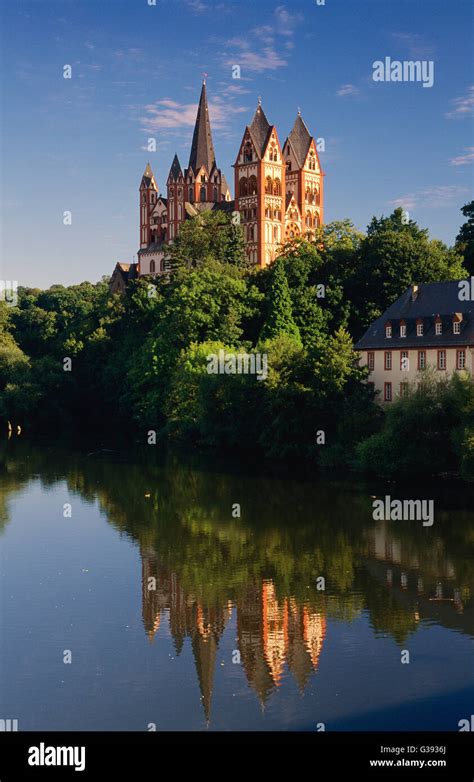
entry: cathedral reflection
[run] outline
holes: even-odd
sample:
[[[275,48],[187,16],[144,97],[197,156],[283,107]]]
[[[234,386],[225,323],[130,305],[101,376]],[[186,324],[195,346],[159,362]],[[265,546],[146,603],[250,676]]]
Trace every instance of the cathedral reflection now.
[[[155,551],[142,549],[142,603],[143,623],[149,640],[153,641],[162,621],[168,621],[176,653],[180,654],[186,638],[190,638],[206,721],[210,719],[213,680],[219,642],[233,611],[236,612],[237,639],[236,647],[250,687],[254,690],[263,706],[273,691],[281,685],[285,667],[290,671],[302,693],[312,673],[317,670],[326,632],[326,616],[321,610],[316,611],[292,597],[278,597],[273,580],[256,578],[248,584],[235,602],[227,601],[208,603],[202,601],[191,591],[183,588],[176,574],[161,565]]]

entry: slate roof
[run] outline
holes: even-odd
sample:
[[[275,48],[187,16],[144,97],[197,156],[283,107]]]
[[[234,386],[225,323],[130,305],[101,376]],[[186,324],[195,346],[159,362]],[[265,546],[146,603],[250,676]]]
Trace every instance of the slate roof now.
[[[142,178],[142,186],[143,184],[147,187],[149,187],[151,183],[154,176],[149,162],[148,162]]]
[[[227,213],[232,213],[235,208],[235,200],[229,201],[223,201],[215,203],[212,208],[212,211],[223,211]]]
[[[250,126],[248,126],[249,132],[259,157],[262,158],[264,153],[267,142],[272,128],[267,119],[260,104],[259,103]]]
[[[170,171],[169,176],[172,177],[175,181],[178,180],[179,176],[182,175],[182,171],[177,154],[175,154]]]
[[[148,247],[140,249],[137,254],[140,255],[147,253],[158,251],[159,251],[163,248],[164,242],[155,242],[157,243],[152,243],[148,245]]]
[[[228,189],[230,192],[226,178],[224,174],[222,174],[221,179],[221,192],[225,194],[227,191]]]
[[[288,138],[296,158],[299,168],[303,168],[312,141],[312,137],[300,114],[298,114],[291,132]]]
[[[123,279],[125,283],[129,280],[137,277],[138,264],[134,263],[127,263],[117,262],[114,272],[117,271]]]
[[[459,281],[419,284],[416,298],[412,301],[412,287],[408,288],[378,319],[373,322],[355,346],[356,350],[401,348],[446,347],[460,345],[474,345],[474,301],[459,301]],[[454,313],[462,313],[460,334],[454,334],[452,325]],[[435,334],[435,320],[440,316],[443,327],[441,336]],[[416,336],[416,323],[420,318],[423,322],[423,337]],[[407,337],[400,338],[400,321],[405,321],[407,328]],[[388,321],[392,326],[392,338],[385,337],[385,327]]]
[[[208,108],[205,82],[203,82],[192,142],[191,150],[188,167],[196,174],[203,165],[209,174],[215,162],[215,153],[212,138]]]

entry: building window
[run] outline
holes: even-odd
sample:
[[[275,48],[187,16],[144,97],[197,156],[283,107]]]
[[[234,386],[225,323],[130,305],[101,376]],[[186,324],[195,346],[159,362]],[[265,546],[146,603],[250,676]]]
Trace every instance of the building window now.
[[[372,371],[374,370],[375,360],[375,355],[373,351],[369,351],[367,355],[368,370]]]
[[[400,356],[400,370],[403,371],[409,371],[409,355],[408,351],[401,351]]]
[[[239,195],[242,196],[246,196],[248,193],[248,183],[246,178],[241,178],[239,182]]]
[[[417,323],[417,335],[418,337],[423,336],[423,323]]]
[[[400,397],[404,397],[408,396],[409,384],[406,382],[401,382],[400,385],[400,394],[399,392]]]
[[[407,329],[406,324],[401,324],[400,327],[400,337],[402,338],[406,338],[407,333]]]
[[[266,177],[265,193],[271,195],[273,194],[273,184],[272,180],[270,176]]]
[[[384,366],[385,370],[391,370],[392,368],[392,352],[390,351],[386,351],[384,355]]]
[[[281,195],[281,183],[279,178],[276,178],[274,182],[273,190],[273,194],[279,196]]]
[[[385,334],[386,338],[391,338],[392,336],[392,328],[391,324],[387,324],[385,328]]]
[[[464,370],[466,366],[466,354],[465,350],[457,350],[457,355],[456,366],[458,370]]]
[[[201,202],[205,202],[206,200],[206,187],[204,186],[202,186],[200,190],[200,200]]]
[[[453,324],[453,333],[456,334],[460,334],[461,330],[461,322],[459,321],[454,321]]]
[[[155,262],[156,261],[152,260],[150,262],[150,273],[154,273],[155,271]]]
[[[426,351],[418,351],[418,370],[422,370],[426,368]]]
[[[437,355],[438,359],[437,362],[437,366],[439,370],[446,370],[446,351],[444,350],[439,350]]]
[[[441,321],[437,321],[435,324],[435,333],[437,336],[442,335],[442,323]]]
[[[252,160],[252,148],[249,142],[245,145],[244,152],[244,162],[251,162]]]
[[[217,202],[218,200],[218,189],[219,188],[215,187],[213,189],[213,198],[214,202]]]
[[[385,382],[384,385],[384,401],[388,402],[392,401],[392,383],[390,382]]]
[[[191,202],[191,204],[194,200],[194,189],[193,187],[189,187],[189,202]]]
[[[249,195],[253,195],[257,193],[257,181],[256,177],[253,175],[249,178],[248,183],[248,193]]]

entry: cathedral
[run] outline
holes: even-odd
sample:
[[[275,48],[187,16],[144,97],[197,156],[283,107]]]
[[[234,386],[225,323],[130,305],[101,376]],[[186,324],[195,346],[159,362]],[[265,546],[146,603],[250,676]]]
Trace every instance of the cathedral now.
[[[315,142],[299,112],[289,135],[281,146],[276,127],[269,123],[259,100],[253,119],[245,129],[234,165],[234,200],[224,174],[217,165],[208,108],[205,80],[202,86],[188,165],[184,170],[175,154],[167,179],[166,197],[160,194],[151,165],[147,165],[140,184],[140,244],[137,264],[118,263],[111,279],[111,291],[120,290],[133,277],[166,273],[165,247],[178,235],[182,223],[205,210],[223,210],[239,220],[243,230],[246,251],[251,263],[264,267],[274,260],[282,243],[296,237],[313,235],[315,229],[323,223],[323,175]]]

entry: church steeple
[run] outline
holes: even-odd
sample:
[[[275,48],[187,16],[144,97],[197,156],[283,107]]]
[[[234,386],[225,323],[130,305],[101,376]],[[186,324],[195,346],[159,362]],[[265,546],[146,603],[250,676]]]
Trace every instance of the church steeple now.
[[[196,121],[194,131],[190,156],[189,166],[196,174],[203,165],[209,174],[215,164],[215,153],[212,138],[209,116],[205,81],[203,81]]]
[[[269,133],[271,127],[261,106],[261,100],[259,97],[258,105],[251,123],[248,128],[258,156],[261,159],[264,153],[266,143]]]

